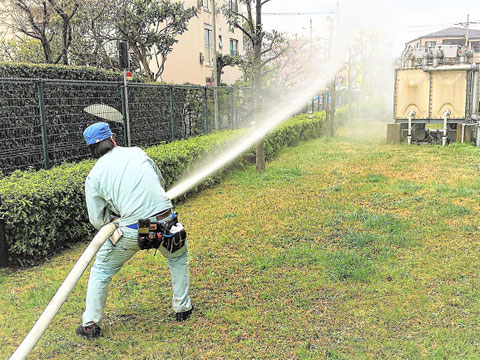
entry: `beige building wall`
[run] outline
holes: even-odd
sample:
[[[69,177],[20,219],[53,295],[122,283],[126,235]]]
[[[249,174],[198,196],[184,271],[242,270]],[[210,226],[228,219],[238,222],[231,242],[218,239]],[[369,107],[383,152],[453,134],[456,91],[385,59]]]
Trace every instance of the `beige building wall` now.
[[[0,0],[0,6],[2,9],[2,14],[3,18],[0,21],[0,39],[8,40],[16,37],[20,35],[17,31],[15,26],[12,23],[13,13],[13,9],[10,2]]]
[[[196,0],[184,0],[184,6],[189,7],[194,6],[198,8],[198,16],[191,19],[188,25],[188,29],[185,33],[178,37],[179,42],[173,46],[173,51],[168,55],[161,81],[180,84],[185,83],[189,83],[201,85],[206,85],[208,79],[212,77],[213,71],[213,49],[206,47],[206,29],[213,30],[212,25],[211,0],[203,0],[204,5],[208,2],[208,6],[202,6],[202,1]],[[217,39],[217,51],[223,54],[230,54],[230,40],[235,40],[238,44],[238,52],[241,56],[243,52],[243,34],[237,29],[230,31],[229,27],[223,14],[218,13],[218,9],[223,5],[225,0],[216,0],[217,13],[216,17]],[[221,79],[222,83],[232,84],[243,75],[239,67],[225,67]],[[155,64],[152,69],[157,69]]]

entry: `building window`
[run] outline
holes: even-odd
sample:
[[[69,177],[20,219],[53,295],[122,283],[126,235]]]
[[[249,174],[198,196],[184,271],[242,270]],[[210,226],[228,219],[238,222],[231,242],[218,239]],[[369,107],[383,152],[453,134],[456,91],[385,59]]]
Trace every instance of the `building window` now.
[[[212,63],[213,49],[213,33],[212,29],[210,25],[205,25],[205,60],[207,64],[211,64]]]
[[[238,13],[238,7],[237,0],[229,0],[229,9],[234,12]]]
[[[442,42],[442,44],[447,45],[457,45],[464,46],[465,44],[465,40],[459,39],[444,39]]]
[[[436,46],[436,41],[426,41],[425,43],[425,47],[430,48],[432,48]]]
[[[234,39],[230,39],[230,54],[233,56],[237,56],[238,54],[238,40]]]
[[[223,47],[223,39],[221,35],[219,35],[219,48],[222,49]]]
[[[474,41],[476,42],[471,42],[471,47],[474,51],[475,53],[479,53],[480,51],[480,41]]]
[[[210,11],[211,7],[211,3],[210,5],[211,0],[199,0],[200,5],[202,6],[204,10],[209,11]]]

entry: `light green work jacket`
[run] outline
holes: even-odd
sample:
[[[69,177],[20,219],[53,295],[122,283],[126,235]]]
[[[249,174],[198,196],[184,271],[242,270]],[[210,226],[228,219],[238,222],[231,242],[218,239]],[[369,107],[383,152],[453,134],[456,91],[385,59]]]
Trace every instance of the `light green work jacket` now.
[[[164,210],[172,207],[171,201],[167,196],[163,186],[163,178],[157,166],[142,149],[135,147],[128,148],[117,146],[97,161],[87,177],[85,187],[85,193],[88,213],[90,222],[97,230],[108,223],[112,214],[120,215],[118,222],[121,228],[136,223],[141,218],[147,218]],[[128,231],[135,235],[136,231]]]

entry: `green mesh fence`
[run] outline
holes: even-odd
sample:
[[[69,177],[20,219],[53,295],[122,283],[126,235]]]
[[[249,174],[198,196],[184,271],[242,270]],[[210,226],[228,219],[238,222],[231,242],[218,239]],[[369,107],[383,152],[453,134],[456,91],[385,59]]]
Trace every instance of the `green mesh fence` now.
[[[214,130],[233,129],[249,126],[253,110],[254,96],[252,88],[224,87],[217,87],[218,118],[216,123],[215,118],[214,88],[210,87],[136,83],[128,82],[126,94],[123,82],[22,79],[0,79],[0,174],[8,174],[16,170],[49,168],[64,162],[74,162],[89,158],[90,155],[83,139],[83,132],[86,127],[97,121],[107,121],[114,132],[117,143],[123,146],[127,145],[126,113],[128,108],[130,127],[131,146],[147,147],[208,133]],[[115,121],[103,120],[84,111],[85,108],[95,104],[109,105],[118,116]],[[266,89],[264,99],[269,106],[275,106],[275,102],[283,96],[291,96],[286,89]],[[314,110],[322,108],[318,100],[310,102]],[[320,94],[320,99],[324,102],[325,96]],[[309,111],[309,105],[302,111]]]

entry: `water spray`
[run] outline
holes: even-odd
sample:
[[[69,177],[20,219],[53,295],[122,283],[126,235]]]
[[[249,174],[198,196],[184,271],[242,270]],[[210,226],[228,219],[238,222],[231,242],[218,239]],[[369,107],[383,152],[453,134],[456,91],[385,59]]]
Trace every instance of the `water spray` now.
[[[299,89],[293,99],[276,99],[276,108],[260,113],[257,118],[263,120],[256,123],[256,128],[248,135],[244,136],[227,149],[222,155],[204,167],[188,176],[167,192],[168,198],[173,199],[187,192],[206,178],[235,159],[248,149],[259,140],[266,136],[269,132],[294,114],[305,105],[306,99],[311,99],[329,81],[341,62],[342,55],[338,54],[323,65],[321,69],[313,73],[311,77]],[[115,225],[110,223],[101,228],[72,269],[45,310],[15,352],[11,355],[10,360],[25,359],[40,339],[53,319],[100,248],[115,230]],[[84,111],[108,121],[123,123],[123,116],[119,111],[107,105],[99,104],[87,106]],[[312,77],[316,79],[312,82]]]
[[[263,119],[255,125],[259,126],[247,135],[241,138],[228,148],[216,159],[210,162],[204,167],[186,176],[184,180],[175,185],[166,194],[171,200],[185,193],[200,183],[206,178],[234,160],[279,125],[297,112],[301,108],[305,105],[305,100],[313,98],[326,83],[330,80],[331,76],[337,69],[337,64],[333,61],[329,61],[314,75],[317,80],[309,84],[304,84],[298,88],[303,89],[297,92],[295,97],[291,99],[277,99],[277,107],[274,109],[268,109],[258,115],[258,119]]]

